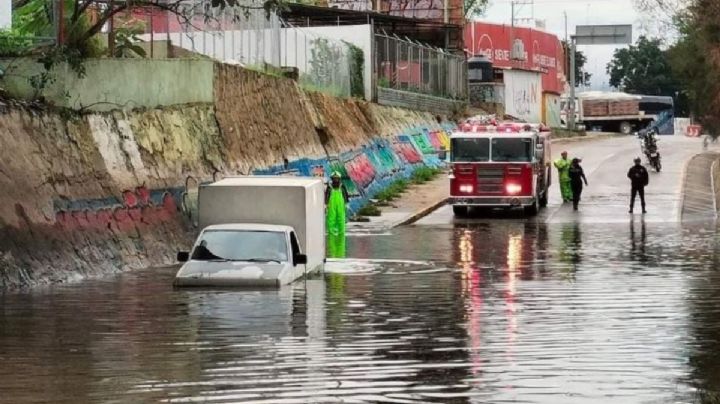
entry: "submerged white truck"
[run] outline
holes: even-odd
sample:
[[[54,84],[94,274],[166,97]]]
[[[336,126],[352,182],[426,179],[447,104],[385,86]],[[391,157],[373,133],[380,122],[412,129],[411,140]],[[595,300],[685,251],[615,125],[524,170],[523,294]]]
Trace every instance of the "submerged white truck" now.
[[[312,272],[322,270],[325,259],[324,181],[317,178],[266,176],[229,177],[200,187],[198,200],[200,233],[191,252],[178,252],[178,261],[185,262],[175,277],[175,286],[271,286],[278,287],[292,282]]]

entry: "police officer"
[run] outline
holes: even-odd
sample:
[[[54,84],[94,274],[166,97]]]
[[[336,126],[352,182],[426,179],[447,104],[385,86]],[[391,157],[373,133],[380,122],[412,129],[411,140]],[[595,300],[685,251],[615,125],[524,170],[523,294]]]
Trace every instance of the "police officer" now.
[[[646,206],[644,188],[649,184],[649,177],[648,172],[645,167],[641,165],[641,160],[639,157],[634,159],[634,165],[629,170],[627,176],[631,182],[631,197],[629,214],[632,214],[636,197],[638,194],[640,197],[643,214],[647,213]]]

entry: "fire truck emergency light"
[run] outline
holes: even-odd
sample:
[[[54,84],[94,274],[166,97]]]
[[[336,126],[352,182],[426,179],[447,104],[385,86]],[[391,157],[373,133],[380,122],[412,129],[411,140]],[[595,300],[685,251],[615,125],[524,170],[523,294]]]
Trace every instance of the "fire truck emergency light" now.
[[[512,183],[508,183],[506,186],[506,190],[508,194],[514,195],[520,193],[522,189],[521,185]]]

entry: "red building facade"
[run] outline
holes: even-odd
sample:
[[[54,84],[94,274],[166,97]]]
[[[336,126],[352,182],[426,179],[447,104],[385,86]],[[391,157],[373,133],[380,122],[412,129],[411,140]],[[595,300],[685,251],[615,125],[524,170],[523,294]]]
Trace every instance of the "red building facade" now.
[[[512,27],[505,25],[480,22],[470,22],[465,26],[464,37],[466,50],[470,56],[482,54],[490,58],[493,63],[494,67],[533,71],[542,73],[542,93],[551,93],[559,95],[564,92],[566,82],[565,65],[565,53],[561,42],[555,35],[539,30],[522,27]],[[514,42],[521,42],[525,60],[513,60],[512,55]]]

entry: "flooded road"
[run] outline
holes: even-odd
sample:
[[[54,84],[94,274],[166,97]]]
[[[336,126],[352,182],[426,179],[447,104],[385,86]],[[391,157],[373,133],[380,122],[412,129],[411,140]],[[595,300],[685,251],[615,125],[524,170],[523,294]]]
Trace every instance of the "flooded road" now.
[[[46,402],[256,402],[281,403],[349,402],[638,403],[700,402],[695,387],[720,391],[720,249],[715,229],[635,222],[631,225],[549,224],[496,221],[438,227],[404,227],[384,236],[349,237],[347,244],[348,255],[359,258],[420,260],[425,262],[362,261],[330,263],[325,275],[280,291],[176,290],[171,287],[174,268],[156,269],[64,286],[0,296],[0,403]]]

